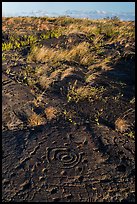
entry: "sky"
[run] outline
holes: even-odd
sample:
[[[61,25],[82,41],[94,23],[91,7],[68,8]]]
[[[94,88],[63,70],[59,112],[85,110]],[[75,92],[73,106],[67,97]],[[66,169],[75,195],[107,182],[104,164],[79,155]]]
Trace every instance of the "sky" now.
[[[79,11],[80,10],[85,11],[96,10],[110,12],[131,12],[135,13],[135,2],[2,2],[2,15],[5,16],[10,14],[26,12],[29,12],[42,10],[52,13],[56,12],[60,14],[66,11],[67,10],[75,10]]]

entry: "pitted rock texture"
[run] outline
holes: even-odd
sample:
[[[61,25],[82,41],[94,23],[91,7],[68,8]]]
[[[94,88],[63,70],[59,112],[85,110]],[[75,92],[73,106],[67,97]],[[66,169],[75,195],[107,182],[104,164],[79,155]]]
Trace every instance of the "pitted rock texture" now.
[[[135,201],[135,168],[134,153],[135,149],[134,144],[128,137],[124,137],[110,128],[102,125],[98,126],[94,125],[92,127],[89,123],[80,126],[68,124],[62,119],[53,123],[49,123],[45,125],[32,128],[30,127],[23,128],[17,125],[17,119],[12,116],[9,120],[9,123],[15,124],[16,128],[12,128],[8,127],[3,129],[2,140],[2,194],[3,202],[21,202],[25,201],[30,202],[99,202],[122,202]],[[9,79],[8,85],[3,85],[3,112],[4,110],[3,121],[7,120],[5,114],[13,114],[20,107],[19,100],[11,100],[18,89],[18,98],[24,97],[21,100],[24,106],[35,97],[24,87]],[[6,83],[7,78],[4,75],[3,80]],[[7,97],[11,94],[10,98]]]
[[[33,202],[41,201],[51,202],[56,201],[68,201],[70,202],[75,201],[86,202],[109,201],[113,202],[116,201],[122,201],[125,197],[128,201],[129,192],[134,192],[134,175],[135,171],[134,166],[134,154],[132,153],[125,147],[126,141],[123,141],[123,146],[119,145],[117,149],[117,141],[113,141],[115,143],[110,146],[104,142],[100,142],[99,138],[94,138],[88,131],[86,127],[81,127],[78,129],[69,129],[64,135],[63,128],[58,128],[58,123],[57,126],[43,127],[34,130],[10,131],[5,131],[3,134],[3,145],[4,149],[3,162],[3,201],[35,201]],[[77,141],[77,136],[79,130],[81,134],[79,134],[79,141]],[[115,135],[115,140],[119,135]],[[98,140],[98,145],[96,145],[96,140]]]

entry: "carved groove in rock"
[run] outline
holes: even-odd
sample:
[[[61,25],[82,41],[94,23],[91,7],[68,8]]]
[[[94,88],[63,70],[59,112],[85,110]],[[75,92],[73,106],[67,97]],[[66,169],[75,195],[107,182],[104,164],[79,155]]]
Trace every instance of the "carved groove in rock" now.
[[[72,168],[79,164],[81,160],[82,156],[82,153],[77,153],[72,149],[62,147],[59,147],[55,148],[47,148],[47,160],[50,164],[53,160],[58,160],[61,164],[62,168]]]

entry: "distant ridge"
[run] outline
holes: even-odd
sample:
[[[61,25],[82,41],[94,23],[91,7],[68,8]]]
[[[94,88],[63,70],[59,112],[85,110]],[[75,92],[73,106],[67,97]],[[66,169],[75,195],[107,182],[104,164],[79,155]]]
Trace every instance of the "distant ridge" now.
[[[38,11],[25,12],[19,13],[5,13],[7,14],[2,13],[2,16],[5,17],[23,16],[32,16],[39,17],[46,16],[53,17],[64,16],[68,16],[76,18],[84,18],[95,19],[108,18],[106,17],[113,18],[115,16],[117,16],[120,20],[131,21],[135,21],[135,14],[132,12],[112,12],[96,10],[87,11],[75,10],[68,10],[62,13],[55,13],[57,12],[52,13],[45,11],[40,10]]]

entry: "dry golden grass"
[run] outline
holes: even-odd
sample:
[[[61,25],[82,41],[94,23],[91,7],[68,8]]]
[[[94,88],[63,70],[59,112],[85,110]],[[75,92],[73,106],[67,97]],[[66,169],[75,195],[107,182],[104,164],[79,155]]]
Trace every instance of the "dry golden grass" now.
[[[66,30],[63,32],[67,35],[74,33],[80,33],[87,34],[91,33],[96,34],[97,32],[97,28],[96,24],[97,22],[93,20],[92,21],[88,21],[85,19],[81,20],[83,21],[77,22],[73,22],[73,23],[68,25]],[[79,18],[78,21],[80,20]],[[92,23],[92,27],[91,25]]]
[[[59,81],[61,76],[62,70],[60,69],[58,69],[54,71],[50,74],[49,78],[46,74],[45,74],[39,77],[39,81],[40,85],[44,88],[47,88],[56,81]]]
[[[115,122],[115,129],[120,132],[122,133],[128,130],[130,126],[126,120],[122,118],[118,118]]]
[[[33,100],[33,104],[37,107],[39,107],[42,103],[44,99],[44,92],[42,93],[37,95],[35,99]]]
[[[67,60],[74,61],[75,61],[81,64],[85,65],[89,65],[93,63],[94,59],[94,58],[91,53],[90,47],[91,45],[87,42],[84,42],[80,43],[72,48],[68,53],[67,56]]]
[[[53,71],[50,76],[50,79],[56,80],[60,80],[59,79],[61,76],[62,70],[60,69],[56,69],[58,70]]]
[[[35,72],[36,78],[38,76],[42,76],[43,74],[48,75],[52,70],[50,69],[52,68],[47,65],[49,64],[44,64],[46,65],[43,65],[39,67],[36,68]]]
[[[93,45],[91,47],[91,44],[87,42],[82,42],[68,50],[64,50],[63,48],[58,48],[40,47],[37,46],[33,48],[31,52],[28,57],[29,60],[32,61],[46,62],[47,63],[51,66],[63,61],[74,61],[83,65],[88,66],[92,65],[95,61],[97,57],[96,56],[94,52],[92,50],[94,47],[97,52],[101,52],[101,47],[104,42],[104,36],[107,36],[107,44],[118,43],[119,43],[126,46],[124,47],[130,47],[132,43],[131,41],[134,41],[135,36],[134,29],[133,25],[129,23],[125,24],[120,23],[122,24],[119,26],[114,26],[114,23],[111,21],[107,21],[106,25],[106,20],[98,21],[92,21],[90,24],[88,20],[82,20],[79,25],[79,21],[77,21],[68,25],[68,27],[66,24],[66,29],[62,31],[62,34],[70,35],[68,34],[72,33],[83,33],[89,36],[94,35]],[[71,37],[64,43],[69,45],[71,43],[73,44],[74,39]],[[105,70],[108,70],[108,67],[105,65],[103,65]],[[84,25],[84,21],[86,22],[86,25]],[[117,55],[117,52],[113,54]],[[130,41],[128,40],[129,38],[130,36]],[[105,63],[105,58],[104,61]]]
[[[97,72],[90,74],[88,73],[87,77],[86,78],[86,82],[89,83],[93,81],[101,75],[101,72]]]
[[[69,51],[65,50],[59,49],[58,50],[56,49],[44,47],[38,48],[40,47],[34,47],[31,52],[29,56],[28,55],[28,60],[31,61],[35,61],[46,62],[50,64],[51,66],[54,65],[58,65],[58,62],[61,61],[66,60],[67,56],[67,52]]]
[[[87,42],[82,42],[72,48],[73,49],[67,50],[59,49],[57,50],[52,48],[42,47],[43,48],[35,47],[33,48],[29,56],[28,55],[28,60],[31,61],[36,61],[47,62],[51,64],[49,65],[53,65],[60,61],[66,60],[69,61],[75,61],[81,64],[85,65],[89,65],[93,63],[94,59],[94,58],[91,53],[90,48],[90,44]]]
[[[92,73],[92,76],[96,76],[101,72],[96,71],[96,70],[109,71],[113,69],[109,64],[111,62],[111,58],[109,57],[107,58],[102,61],[101,60],[95,61],[97,62],[92,65],[88,66],[89,73],[88,71],[87,76],[90,77],[91,77],[90,72]],[[93,69],[94,71],[95,69],[96,73],[93,73]]]
[[[68,77],[74,76],[74,75],[81,78],[84,77],[84,76],[83,72],[79,69],[77,69],[73,67],[69,67],[63,71],[61,76],[61,80],[62,80]]]
[[[70,67],[68,68],[62,73],[61,80],[62,80],[66,77],[71,75],[75,72],[75,68],[74,67]]]
[[[41,86],[42,87],[46,89],[49,88],[49,87],[53,82],[54,81],[49,78],[48,79],[46,75],[41,75],[43,76],[39,77],[39,82]]]
[[[31,126],[35,126],[42,125],[46,123],[46,119],[41,116],[42,115],[36,115],[38,114],[34,113],[28,118],[28,124]]]
[[[97,93],[97,89],[96,88],[92,88],[87,86],[88,87],[82,86],[84,87],[78,87],[80,88],[76,89],[76,91],[78,98],[82,99],[83,100],[87,98],[94,97],[95,97],[95,96]]]
[[[55,82],[63,81],[65,78],[69,77],[83,79],[84,75],[81,69],[77,69],[74,67],[69,67],[69,65],[67,69],[67,67],[61,68],[57,68],[55,71],[51,72],[52,73],[48,76],[44,73],[43,75],[39,76],[39,82],[41,86],[45,89],[47,89],[52,86]]]
[[[101,96],[99,95],[103,93],[105,89],[103,88],[99,88],[87,86],[83,86],[76,88],[74,87],[76,86],[73,87],[69,90],[67,95],[68,101],[75,101],[77,102],[86,100],[91,101],[93,101],[99,98]]]
[[[53,119],[57,118],[58,114],[59,114],[59,110],[56,108],[52,106],[50,106],[46,108],[45,111],[46,116],[49,121]]]
[[[127,22],[107,20],[98,20],[76,19],[63,17],[61,18],[33,18],[29,17],[25,18],[2,18],[2,25],[4,41],[5,44],[8,35],[8,42],[14,45],[14,41],[21,43],[21,49],[27,49],[28,45],[32,51],[27,50],[28,62],[37,62],[35,66],[29,72],[26,65],[26,71],[21,73],[21,78],[27,79],[28,86],[32,88],[33,94],[35,96],[35,88],[45,91],[45,96],[53,91],[55,95],[60,92],[66,100],[75,102],[84,101],[83,104],[87,104],[87,101],[92,103],[95,100],[99,98],[101,102],[103,89],[97,89],[94,85],[98,84],[102,78],[105,72],[109,74],[109,70],[115,69],[115,63],[122,61],[123,67],[128,64],[127,55],[130,54],[130,50],[134,53],[135,30],[135,26],[133,22]],[[44,119],[44,115],[37,115],[36,113],[32,113],[28,120],[29,125],[34,126],[45,124],[47,120],[49,121],[58,117],[62,111],[63,107],[60,107],[61,102],[58,102],[58,104],[48,102],[46,104],[47,97],[45,97],[45,102],[41,94],[36,97],[33,102],[36,107],[41,107],[45,109],[45,114],[48,120]],[[121,132],[125,132],[128,130],[129,126],[128,122],[122,118],[118,118],[115,123],[116,129]],[[75,113],[70,110],[66,114],[66,116],[70,120],[75,118]],[[29,43],[28,39],[32,39],[32,43],[23,45],[21,38],[25,35],[27,35],[26,42]],[[131,105],[135,103],[134,97],[130,102]],[[22,58],[22,62],[24,63],[24,57],[19,56],[19,60],[15,62],[20,61],[20,57]],[[35,87],[36,83],[42,87]],[[86,113],[82,104],[83,109],[81,112]],[[24,70],[24,65],[19,68]],[[51,104],[46,109],[45,105]],[[88,115],[89,110],[86,106],[87,112]],[[45,30],[44,32],[36,32],[38,31]],[[111,99],[111,94],[107,97]],[[46,30],[49,31],[46,36]],[[27,77],[24,73],[28,73]],[[77,84],[73,82],[77,80]],[[59,100],[63,100],[61,96]],[[120,101],[122,97],[116,101]],[[18,35],[11,35],[15,33]]]
[[[40,48],[38,47],[34,47],[32,50],[30,55],[28,56],[28,60],[33,61],[37,61],[46,62],[47,60],[51,60],[55,58],[56,53],[55,50],[44,47]]]
[[[67,28],[65,32],[65,34],[68,34],[66,35],[73,33],[79,33],[80,32],[79,27],[79,25],[75,23],[76,24],[70,24]]]

